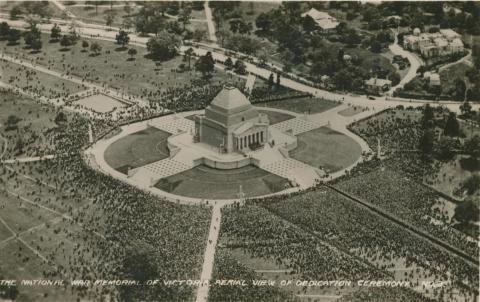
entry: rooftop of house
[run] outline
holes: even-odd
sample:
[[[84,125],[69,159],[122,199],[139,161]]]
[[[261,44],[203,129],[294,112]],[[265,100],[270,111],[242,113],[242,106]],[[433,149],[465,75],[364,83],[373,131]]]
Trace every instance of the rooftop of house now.
[[[369,86],[375,86],[382,87],[386,85],[391,85],[392,83],[393,82],[387,79],[370,78],[370,79],[365,81],[365,84]]]
[[[332,16],[325,12],[319,11],[315,8],[311,8],[310,10],[306,12],[301,15],[303,17],[308,16],[312,18],[317,24],[317,25],[323,29],[332,29],[336,28],[339,24],[339,23],[336,18],[332,17]]]

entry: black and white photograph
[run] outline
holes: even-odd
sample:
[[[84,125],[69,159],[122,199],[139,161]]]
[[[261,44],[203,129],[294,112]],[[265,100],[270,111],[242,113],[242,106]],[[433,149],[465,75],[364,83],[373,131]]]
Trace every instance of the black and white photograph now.
[[[480,1],[146,1],[0,0],[0,302],[480,302]]]

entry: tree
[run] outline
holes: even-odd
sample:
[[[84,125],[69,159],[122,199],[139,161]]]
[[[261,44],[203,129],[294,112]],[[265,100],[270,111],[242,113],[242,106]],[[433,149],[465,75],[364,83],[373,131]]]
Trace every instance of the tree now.
[[[465,98],[466,86],[465,82],[462,79],[458,78],[454,81],[454,89],[452,93],[452,98],[456,101],[464,101]]]
[[[129,30],[132,27],[133,23],[132,19],[128,17],[127,17],[123,19],[122,24],[122,28],[127,29],[125,30]]]
[[[188,68],[190,71],[191,67],[191,59],[194,54],[194,52],[193,47],[192,49],[191,47],[187,49],[184,53],[185,60],[188,62]]]
[[[255,21],[255,23],[256,27],[260,29],[263,32],[267,32],[270,30],[271,22],[269,15],[263,12],[259,14]]]
[[[111,27],[114,21],[115,17],[115,16],[112,12],[108,12],[105,16],[106,27],[107,26]]]
[[[68,49],[72,44],[72,40],[70,36],[64,35],[63,35],[60,41],[60,45],[64,48],[62,49]]]
[[[129,2],[126,2],[123,9],[127,16],[131,14],[132,10],[132,8]]]
[[[128,51],[128,55],[130,55],[130,60],[134,60],[133,56],[134,57],[137,53],[137,50],[134,48],[130,48]]]
[[[271,73],[268,79],[268,90],[272,90],[272,89],[274,85],[274,77],[273,73]]]
[[[100,51],[101,53],[102,47],[98,42],[93,42],[90,47],[90,51],[92,51],[93,52],[95,56],[99,55]]]
[[[211,52],[207,52],[204,56],[200,56],[196,63],[195,64],[195,69],[200,72],[202,73],[203,78],[207,79],[210,78],[214,70],[214,61]]]
[[[32,40],[30,44],[31,49],[36,52],[38,52],[42,47],[42,42],[40,38],[38,38],[33,40]]]
[[[421,137],[419,143],[419,148],[423,154],[427,155],[431,154],[433,150],[434,140],[434,135],[432,131],[428,130],[426,130]]]
[[[4,38],[8,36],[10,28],[9,24],[6,22],[1,22],[0,25],[0,38]]]
[[[463,116],[468,117],[472,114],[472,106],[467,100],[465,103],[464,101],[462,105],[460,105],[460,111],[461,111]]]
[[[421,120],[422,128],[425,129],[430,128],[434,126],[434,111],[432,107],[427,103],[424,108],[423,111],[423,115]]]
[[[190,6],[188,6],[184,5],[184,6],[180,11],[180,12],[178,16],[178,21],[182,23],[183,25],[183,30],[185,30],[186,25],[190,23],[191,15],[192,10]]]
[[[478,207],[474,204],[472,200],[466,200],[457,205],[455,209],[453,218],[459,222],[461,224],[467,224],[472,221],[478,221],[479,211]],[[480,177],[477,175],[475,176],[470,177],[472,178],[472,184],[475,186],[479,184],[480,182]]]
[[[278,89],[280,88],[281,78],[280,74],[279,73],[275,74],[277,75],[276,80],[276,88]]]
[[[316,22],[310,16],[306,16],[302,18],[302,26],[305,32],[306,31],[307,33],[314,32],[312,31],[316,30],[317,26]]]
[[[82,45],[81,45],[83,49],[82,52],[86,52],[86,50],[89,46],[89,43],[85,40],[83,40],[82,43]]]
[[[459,135],[460,133],[460,126],[456,117],[456,115],[454,112],[450,112],[445,125],[444,132],[445,135],[455,137]]]
[[[58,42],[61,36],[61,28],[55,23],[53,27],[51,28],[51,32],[50,36],[52,41]]]
[[[9,45],[13,45],[17,44],[18,40],[21,38],[21,34],[19,30],[12,28],[11,28],[8,33],[7,39],[9,43]]]
[[[443,160],[450,160],[454,157],[455,153],[455,150],[457,146],[457,142],[453,139],[448,137],[442,137],[442,138],[438,143],[436,146],[436,154],[437,152],[439,158]]]
[[[164,31],[162,34],[157,37],[150,38],[147,44],[147,49],[153,58],[158,59],[164,61],[172,58],[176,56],[178,52],[177,52],[180,42],[177,36],[173,34]]]
[[[31,48],[34,49],[40,49],[42,45],[41,40],[41,33],[39,29],[37,28],[36,23],[33,23],[30,27],[30,29],[24,34],[25,44]]]
[[[54,122],[56,123],[54,124],[60,125],[65,123],[66,121],[67,123],[67,118],[64,112],[62,111],[60,111],[56,116]]]
[[[246,74],[246,66],[244,62],[239,59],[237,59],[234,65],[234,72],[238,74],[242,75]]]
[[[193,40],[197,42],[198,42],[204,39],[206,35],[206,31],[198,28],[196,28],[193,33]]]
[[[226,68],[227,69],[229,70],[233,68],[233,62],[231,58],[229,56],[224,63],[224,64]]]
[[[18,128],[18,123],[19,123],[21,119],[15,115],[9,115],[7,118],[5,125],[5,130],[14,130]]]
[[[17,18],[23,14],[23,12],[19,6],[17,5],[10,10],[10,20],[14,20],[19,19]]]
[[[124,47],[129,43],[130,39],[127,32],[123,30],[120,30],[118,34],[116,36],[116,42],[117,44],[122,46],[122,48],[126,48]]]
[[[382,49],[382,47],[381,43],[376,40],[374,40],[371,42],[370,49],[371,51],[375,53],[380,53]]]
[[[464,146],[465,153],[469,154],[471,157],[476,159],[480,157],[480,137],[477,133],[477,135],[475,135],[465,141]]]

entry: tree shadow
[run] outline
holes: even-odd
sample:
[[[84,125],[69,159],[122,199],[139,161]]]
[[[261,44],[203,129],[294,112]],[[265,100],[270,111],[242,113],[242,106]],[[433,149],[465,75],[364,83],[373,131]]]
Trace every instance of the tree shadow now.
[[[62,48],[58,51],[62,52],[66,52],[70,51],[70,48],[64,48],[66,47]]]
[[[472,157],[467,157],[469,158],[464,158],[460,159],[460,165],[462,169],[470,172],[474,172],[480,170],[480,160],[476,158]]]
[[[126,60],[128,61],[135,61],[135,58],[131,57]]]
[[[115,51],[119,52],[124,51],[128,49],[127,47],[122,46],[120,47],[115,48]]]

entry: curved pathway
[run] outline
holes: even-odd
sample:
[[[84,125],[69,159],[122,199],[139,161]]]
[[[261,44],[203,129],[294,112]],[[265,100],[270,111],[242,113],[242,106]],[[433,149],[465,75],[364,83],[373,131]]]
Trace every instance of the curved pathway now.
[[[403,86],[415,78],[417,74],[418,69],[425,64],[422,59],[421,59],[415,54],[411,52],[404,50],[398,43],[398,38],[396,33],[394,32],[395,39],[393,44],[389,45],[390,51],[395,55],[399,55],[407,58],[410,64],[409,69],[407,73],[396,86],[392,87],[386,94],[390,95],[398,88],[403,88]]]
[[[472,52],[469,48],[467,51],[468,52],[465,56],[454,62],[449,63],[439,67],[438,71],[441,72],[446,69],[452,66],[463,62],[469,66],[469,67],[473,67],[473,63],[470,60]]]

